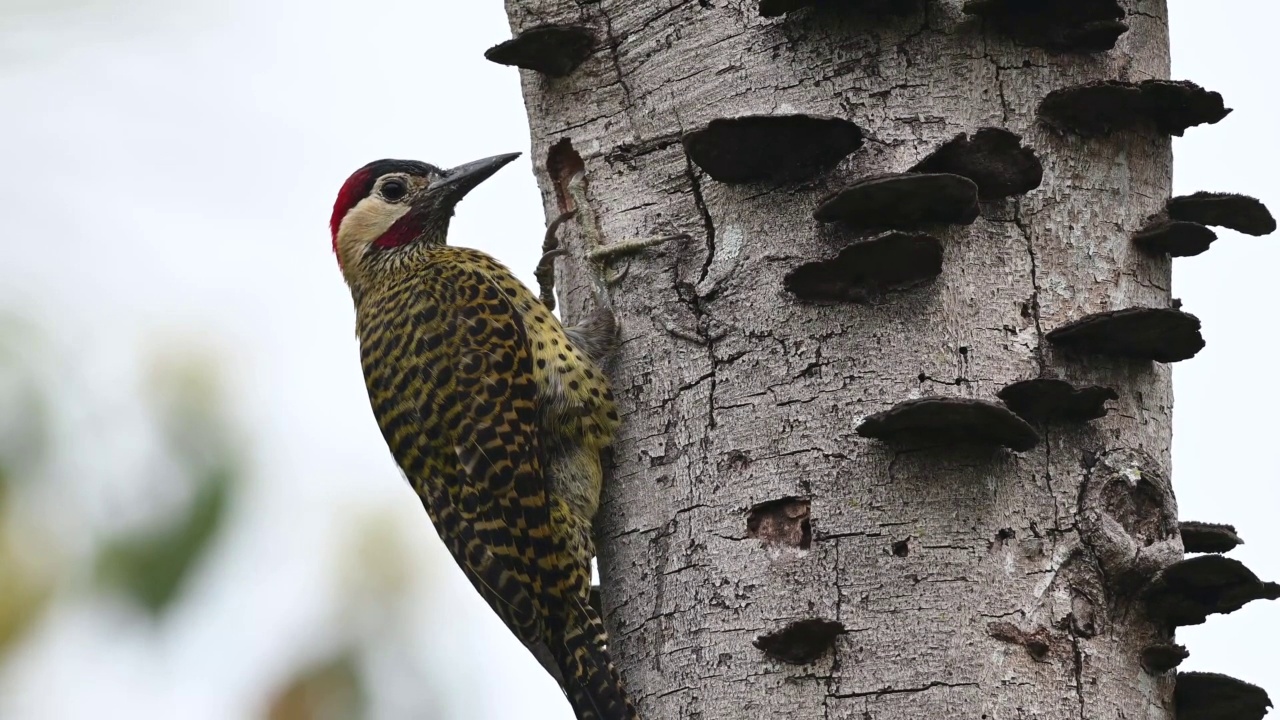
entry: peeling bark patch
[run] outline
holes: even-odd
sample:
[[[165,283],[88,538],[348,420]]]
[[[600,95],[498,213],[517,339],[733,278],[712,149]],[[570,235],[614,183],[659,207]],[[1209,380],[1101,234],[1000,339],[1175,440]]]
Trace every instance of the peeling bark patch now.
[[[1261,720],[1267,713],[1272,704],[1265,690],[1249,683],[1217,673],[1187,672],[1177,674],[1174,697],[1176,717],[1180,720]]]
[[[1149,127],[1168,135],[1181,136],[1191,126],[1217,123],[1232,111],[1224,106],[1222,96],[1188,81],[1147,80],[1142,82],[1098,81],[1053,91],[1040,103],[1037,113],[1042,120],[1061,131],[1073,132],[1082,136],[1097,136],[1119,131]]]
[[[1016,382],[1000,390],[997,395],[1012,411],[1030,422],[1037,423],[1059,422],[1080,423],[1105,417],[1107,413],[1105,402],[1119,398],[1115,390],[1100,386],[1090,386],[1078,388],[1066,381],[1058,379],[1039,378]]]
[[[1043,177],[1043,167],[1033,150],[1023,146],[1018,135],[1000,128],[982,128],[972,135],[961,134],[949,141],[911,168],[910,172],[925,173],[944,173],[958,175],[970,179],[977,185],[979,201],[992,201],[1014,195],[1024,194],[1039,186]]]
[[[1034,2],[1023,0],[970,0],[964,6],[964,13],[980,16],[988,20],[1001,32],[1025,44],[1041,47],[1057,52],[1097,53],[1113,49],[1119,36],[1128,31],[1129,27],[1123,20],[1125,13],[1116,0],[1041,0]]]
[[[866,418],[856,429],[859,435],[892,443],[971,444],[1006,447],[1016,451],[1026,451],[1037,445],[1041,439],[1035,429],[1003,405],[994,402],[965,398],[932,397],[905,401],[889,409]]]
[[[1055,644],[1055,639],[1045,627],[1037,627],[1033,632],[1027,632],[1009,622],[994,622],[987,625],[989,636],[1002,642],[1023,646],[1035,661],[1045,661]],[[1063,653],[1068,649],[1066,642],[1061,642]]]
[[[893,232],[851,244],[831,259],[804,264],[789,272],[784,279],[784,288],[802,300],[864,303],[876,301],[890,291],[910,288],[933,279],[941,273],[943,257],[941,241],[929,235]]]
[[[863,146],[863,132],[856,124],[842,118],[798,115],[753,115],[713,120],[704,128],[683,135],[682,142],[689,159],[715,180],[726,183],[746,183],[770,181],[785,182],[805,179],[831,170],[844,158]]]
[[[1233,526],[1224,524],[1215,524],[1192,521],[1185,521],[1180,524],[1180,534],[1186,553],[1223,553],[1227,552],[1244,543]]]
[[[892,228],[909,229],[928,224],[971,224],[978,216],[978,186],[969,178],[947,173],[903,173],[871,176],[859,180],[848,187],[824,199],[814,212],[814,218],[822,222],[841,222],[847,227],[858,229]]]
[[[777,631],[760,636],[753,643],[755,647],[771,658],[794,665],[805,665],[813,662],[833,648],[837,637],[847,632],[843,623],[822,619],[807,619],[792,623]]]
[[[1277,222],[1265,205],[1257,199],[1243,195],[1226,193],[1198,192],[1191,195],[1175,197],[1169,200],[1166,206],[1168,216],[1174,220],[1224,227],[1249,235],[1258,236],[1269,234],[1277,229]]]
[[[1166,568],[1159,573],[1145,592],[1146,604],[1151,615],[1174,627],[1201,624],[1212,614],[1224,614],[1234,612],[1250,602],[1261,599],[1274,600],[1280,598],[1280,584],[1262,581],[1240,562],[1220,555],[1203,555],[1181,561]]]
[[[597,41],[594,31],[587,27],[572,25],[542,25],[522,31],[514,37],[487,50],[484,55],[491,62],[535,71],[550,77],[561,77],[569,75],[587,59],[595,49]]]
[[[562,213],[575,208],[571,208],[571,197],[569,191],[569,183],[574,176],[585,171],[585,165],[582,159],[573,146],[569,138],[563,138],[549,148],[546,163],[546,168],[556,194],[558,209]]]
[[[921,4],[919,0],[760,0],[759,12],[762,17],[777,17],[793,11],[808,7],[846,11],[855,11],[890,14],[902,14],[916,10]]]
[[[1142,650],[1140,659],[1145,670],[1149,673],[1157,675],[1167,672],[1177,667],[1184,660],[1189,657],[1189,653],[1184,646],[1171,643],[1161,643],[1148,646]]]
[[[1200,332],[1200,321],[1194,316],[1179,310],[1139,307],[1088,315],[1078,320],[1061,326],[1047,333],[1046,339],[1062,349],[1086,355],[1101,355],[1169,363],[1189,359],[1206,345]]]
[[[812,531],[810,515],[810,500],[801,498],[790,497],[759,504],[752,508],[747,515],[747,531],[749,537],[760,539],[767,545],[776,545],[808,550],[812,540]]]
[[[1156,218],[1133,234],[1132,240],[1142,251],[1154,254],[1167,254],[1173,257],[1189,257],[1204,253],[1217,238],[1216,232],[1199,223]]]

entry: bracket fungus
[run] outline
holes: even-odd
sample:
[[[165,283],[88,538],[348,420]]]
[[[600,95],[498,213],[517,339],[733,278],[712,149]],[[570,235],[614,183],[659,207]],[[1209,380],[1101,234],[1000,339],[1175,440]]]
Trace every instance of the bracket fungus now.
[[[1105,417],[1107,413],[1105,402],[1119,398],[1115,390],[1101,386],[1090,386],[1078,388],[1069,382],[1060,379],[1038,378],[1011,383],[996,394],[1013,412],[1030,422],[1042,423],[1053,422],[1081,423]]]
[[[1166,567],[1158,573],[1144,592],[1148,610],[1151,615],[1175,627],[1201,624],[1212,614],[1224,614],[1234,612],[1250,602],[1261,599],[1280,600],[1280,584],[1262,581],[1239,561],[1215,554],[1197,556],[1180,561]]]
[[[1175,710],[1177,720],[1261,720],[1267,713],[1272,704],[1265,690],[1249,683],[1217,673],[1195,672],[1186,672],[1177,674],[1174,696]]]
[[[1014,195],[1024,194],[1039,186],[1043,177],[1043,166],[1032,149],[1021,144],[1021,138],[1012,132],[999,128],[983,128],[971,135],[961,134],[945,143],[909,170],[918,173],[946,173],[969,178],[977,185],[979,201],[991,201]]]
[[[1037,113],[1041,120],[1060,131],[1073,132],[1082,136],[1099,136],[1118,131],[1152,127],[1164,134],[1182,136],[1190,126],[1218,123],[1232,111],[1224,106],[1222,96],[1188,81],[1146,80],[1135,83],[1116,81],[1097,81],[1052,91],[1039,105]]]
[[[1156,254],[1167,254],[1173,257],[1188,257],[1200,254],[1207,250],[1217,238],[1216,233],[1204,225],[1194,222],[1172,220],[1158,217],[1133,234],[1132,241],[1144,252]]]
[[[596,34],[590,28],[574,25],[541,25],[522,31],[514,37],[487,50],[484,55],[491,62],[535,71],[550,77],[563,77],[572,73],[592,54],[597,44]]]
[[[856,124],[841,118],[796,114],[792,115],[751,115],[711,120],[706,127],[684,134],[682,143],[689,159],[715,180],[726,183],[787,182],[806,179],[831,170],[842,160],[863,145],[863,132]]]
[[[1232,525],[1207,523],[1191,521],[1182,521],[1180,525],[1180,534],[1186,553],[1225,553],[1244,543]]]
[[[1029,450],[1039,443],[1040,437],[1034,428],[1002,404],[978,399],[949,397],[932,397],[904,401],[887,410],[869,416],[855,429],[859,435],[888,442],[915,441],[948,444],[973,444],[1005,447],[1017,451]]]
[[[771,658],[795,665],[805,665],[813,662],[833,648],[837,637],[847,632],[845,626],[839,622],[822,619],[806,619],[791,623],[779,630],[759,636],[753,643],[755,647]]]
[[[1171,198],[1166,205],[1166,212],[1171,220],[1224,227],[1249,235],[1258,236],[1269,234],[1277,229],[1277,222],[1265,205],[1257,199],[1239,194],[1203,192]]]
[[[964,6],[964,13],[980,16],[989,21],[1001,32],[1025,44],[1040,47],[1057,52],[1097,53],[1111,50],[1119,37],[1130,28],[1123,20],[1126,15],[1117,0],[1040,0],[1033,2],[1022,0],[969,0]]]
[[[826,8],[886,14],[902,14],[917,10],[921,0],[759,0],[759,14],[763,17],[777,17],[793,11],[813,6]]]
[[[1175,362],[1191,358],[1206,345],[1200,331],[1200,321],[1194,316],[1179,310],[1137,307],[1088,315],[1080,319],[1058,327],[1046,334],[1046,338],[1061,349],[1085,355],[1098,355],[1164,362]]]
[[[941,241],[929,235],[890,232],[846,246],[834,258],[803,264],[788,273],[784,279],[784,287],[803,301],[840,301],[860,303],[872,302],[890,291],[907,289],[935,278],[941,273],[943,256]]]
[[[1189,657],[1189,653],[1184,646],[1171,643],[1158,643],[1145,647],[1141,653],[1140,660],[1145,670],[1152,674],[1162,674],[1177,667],[1184,660]]]
[[[971,224],[978,216],[978,186],[969,178],[947,173],[894,173],[865,177],[823,200],[814,212],[814,218],[822,222],[841,222],[848,227],[859,229],[875,229],[884,228],[909,229],[928,224]]]

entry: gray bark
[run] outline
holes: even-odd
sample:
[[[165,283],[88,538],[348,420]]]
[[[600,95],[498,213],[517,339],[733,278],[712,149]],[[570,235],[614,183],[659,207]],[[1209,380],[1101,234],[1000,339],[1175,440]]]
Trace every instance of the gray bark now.
[[[1035,107],[1050,90],[1092,80],[1168,78],[1167,11],[1163,0],[1126,0],[1130,28],[1111,53],[1061,56],[1017,45],[961,14],[959,0],[934,0],[925,11],[894,20],[843,19],[836,11],[760,19],[755,0],[602,0],[507,0],[513,32],[544,23],[580,23],[598,29],[604,45],[570,77],[553,79],[522,70],[534,158],[549,220],[565,208],[565,169],[547,161],[554,145],[567,139],[584,163],[589,201],[606,243],[684,232],[692,237],[619,261],[629,272],[611,291],[624,340],[610,371],[623,414],[598,527],[603,602],[615,657],[645,719],[814,718],[1172,718],[1173,678],[1144,672],[1139,653],[1161,635],[1140,609],[1133,590],[1151,570],[1181,556],[1169,476],[1172,393],[1168,365],[1063,357],[1042,341],[1044,332],[1089,313],[1132,306],[1169,307],[1170,262],[1137,253],[1128,238],[1171,194],[1171,147],[1168,138],[1135,132],[1088,140],[1056,134],[1035,121]],[[869,304],[804,304],[783,290],[783,275],[804,262],[831,257],[853,237],[811,219],[818,199],[861,176],[906,169],[952,136],[997,126],[1019,133],[1045,164],[1044,182],[1028,196],[987,204],[974,225],[930,231],[944,241],[944,270],[934,282]],[[861,419],[912,397],[943,395],[989,399],[1010,382],[1042,376],[1113,387],[1121,394],[1106,418],[1087,425],[1043,429],[1041,445],[1025,453],[960,448],[901,451],[854,434]],[[812,183],[726,186],[689,164],[678,138],[717,117],[794,112],[850,118],[867,132],[867,145]],[[840,624],[833,648],[805,666],[778,662],[756,647],[757,638],[808,618]],[[573,321],[593,307],[588,273],[572,260],[559,262],[562,311]],[[572,221],[563,241],[581,254],[587,235]]]

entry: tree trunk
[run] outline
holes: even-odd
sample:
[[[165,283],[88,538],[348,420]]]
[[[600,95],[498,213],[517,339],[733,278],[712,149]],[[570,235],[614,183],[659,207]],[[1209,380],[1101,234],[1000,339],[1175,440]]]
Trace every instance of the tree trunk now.
[[[1086,138],[1038,123],[1035,110],[1050,91],[1090,81],[1168,78],[1168,35],[1164,0],[1124,0],[1129,28],[1110,52],[1059,54],[1020,44],[946,0],[894,17],[835,7],[802,9],[779,18],[760,18],[757,0],[507,0],[513,32],[548,23],[586,25],[599,35],[598,49],[566,78],[522,72],[534,157],[549,219],[572,205],[570,175],[583,168],[589,208],[566,226],[563,242],[580,257],[594,219],[606,244],[682,232],[690,236],[617,262],[626,275],[610,289],[624,339],[610,370],[624,417],[597,526],[603,602],[615,657],[645,719],[1171,718],[1174,676],[1144,671],[1142,650],[1171,638],[1143,609],[1139,591],[1154,571],[1182,557],[1169,473],[1172,393],[1168,364],[1063,355],[1044,335],[1088,314],[1130,307],[1169,308],[1170,259],[1138,252],[1129,236],[1163,208],[1172,186],[1169,136],[1144,129]],[[862,236],[813,219],[819,201],[861,177],[906,170],[953,137],[987,127],[1010,129],[1043,163],[1043,182],[1028,194],[985,203],[972,225],[927,225],[942,247],[942,273],[931,281],[862,302],[807,302],[783,287],[789,271],[834,256]],[[1023,453],[971,444],[887,443],[854,432],[863,420],[908,399],[938,395],[992,401],[1011,382],[1042,377],[1113,388],[1119,395],[1104,418],[1088,423],[1037,425],[1041,443]],[[689,160],[680,138],[717,118],[794,113],[845,118],[862,128],[867,142],[832,170],[793,182],[723,183]],[[558,263],[563,312],[572,321],[593,307],[589,275],[572,259]]]

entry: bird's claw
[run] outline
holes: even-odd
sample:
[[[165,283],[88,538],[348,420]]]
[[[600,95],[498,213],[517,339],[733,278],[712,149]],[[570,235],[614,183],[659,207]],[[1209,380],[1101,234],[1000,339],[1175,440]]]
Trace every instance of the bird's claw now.
[[[549,311],[554,311],[556,305],[555,294],[554,258],[569,254],[568,251],[560,247],[558,232],[563,223],[576,215],[578,211],[574,209],[563,212],[550,222],[546,230],[542,247],[543,253],[535,268],[534,275],[539,287],[539,298]]]
[[[686,232],[672,235],[635,240],[630,240],[599,246],[589,253],[589,258],[594,261],[605,263],[617,258],[628,255],[675,240],[686,240],[690,237]]]

